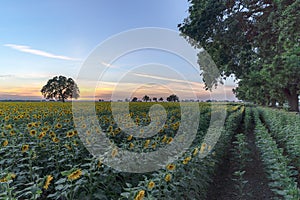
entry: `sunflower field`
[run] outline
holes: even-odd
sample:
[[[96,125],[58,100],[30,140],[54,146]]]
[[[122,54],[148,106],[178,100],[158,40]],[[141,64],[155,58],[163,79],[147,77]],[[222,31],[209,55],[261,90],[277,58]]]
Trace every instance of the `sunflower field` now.
[[[235,153],[235,162],[240,164],[234,175],[237,186],[241,188],[240,195],[245,195],[243,189],[246,184],[243,175],[243,171],[248,155],[246,137],[240,130],[241,126],[251,129],[250,123],[256,124],[257,140],[256,144],[259,148],[266,167],[266,175],[273,171],[267,167],[270,150],[263,145],[270,140],[278,141],[285,149],[290,158],[284,160],[287,171],[286,176],[291,178],[286,180],[286,187],[281,190],[275,187],[273,193],[292,196],[298,195],[297,185],[293,177],[297,176],[295,168],[290,168],[288,164],[299,165],[297,150],[299,144],[292,135],[287,138],[282,135],[284,131],[294,130],[297,125],[290,125],[284,129],[278,129],[283,121],[289,119],[288,115],[277,116],[267,109],[247,107],[241,104],[219,104],[212,109],[212,105],[207,103],[196,103],[199,107],[199,124],[196,136],[187,150],[172,162],[162,166],[160,170],[142,173],[133,173],[119,171],[107,165],[101,157],[93,155],[87,150],[86,145],[91,136],[103,131],[111,143],[115,143],[119,148],[134,152],[143,153],[152,152],[171,145],[181,124],[180,103],[159,103],[166,111],[166,121],[154,136],[142,138],[137,138],[132,134],[125,133],[118,125],[113,115],[110,102],[98,102],[94,104],[97,116],[97,129],[91,129],[85,119],[75,118],[72,112],[72,103],[46,102],[10,103],[0,104],[0,199],[69,199],[132,199],[136,200],[149,199],[206,199],[217,172],[222,164],[224,157],[232,148]],[[144,103],[138,102],[129,104],[129,116],[138,127],[146,127],[153,120],[153,116],[149,116],[149,110],[154,103]],[[212,120],[218,120],[216,116],[220,116],[224,110],[226,119],[221,129],[212,125]],[[273,134],[264,134],[260,119],[264,122]],[[118,151],[112,150],[110,157],[118,157]],[[219,139],[215,145],[211,142],[217,134]],[[277,183],[281,184],[279,176]],[[127,126],[133,125],[128,122]]]

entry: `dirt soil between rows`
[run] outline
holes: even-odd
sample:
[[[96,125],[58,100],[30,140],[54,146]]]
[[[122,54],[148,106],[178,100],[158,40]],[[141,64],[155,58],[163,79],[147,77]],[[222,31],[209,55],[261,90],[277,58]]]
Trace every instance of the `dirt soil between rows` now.
[[[244,179],[248,181],[246,188],[245,193],[249,195],[243,198],[243,200],[268,200],[273,199],[274,195],[268,186],[268,182],[263,166],[260,156],[259,151],[255,144],[254,125],[249,130],[245,131],[247,136],[248,148],[250,151],[249,157],[251,158],[246,163]],[[207,200],[242,200],[236,194],[237,192],[234,181],[232,179],[234,170],[236,163],[230,150],[229,149],[227,154],[224,158],[223,163],[219,167],[208,192]],[[243,130],[241,128],[236,132],[242,132]],[[243,127],[243,124],[240,126]]]

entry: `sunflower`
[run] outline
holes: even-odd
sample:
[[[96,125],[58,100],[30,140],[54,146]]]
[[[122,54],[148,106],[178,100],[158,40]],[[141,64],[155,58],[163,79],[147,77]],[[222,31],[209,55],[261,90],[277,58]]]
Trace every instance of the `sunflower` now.
[[[175,164],[168,164],[166,168],[168,168],[166,169],[172,171],[175,170],[176,167]]]
[[[13,130],[11,130],[10,133],[11,136],[15,135],[16,132]]]
[[[155,187],[155,183],[152,181],[151,180],[148,184],[148,189],[150,190],[154,188]]]
[[[198,148],[195,148],[193,152],[193,156],[196,156],[198,153]]]
[[[43,131],[47,132],[49,129],[48,127],[43,127],[42,130]]]
[[[127,139],[127,141],[131,141],[133,137],[133,135],[129,135]]]
[[[138,194],[137,195],[134,200],[143,200],[145,195],[145,191],[144,190],[140,190]]]
[[[29,145],[23,145],[22,147],[22,151],[23,153],[27,151],[29,149]]]
[[[56,135],[54,131],[50,131],[49,134],[52,138],[56,137]]]
[[[75,146],[79,146],[77,145],[79,144],[77,140],[74,140],[73,143]]]
[[[113,126],[109,126],[107,131],[111,133],[113,130]]]
[[[191,159],[191,157],[188,157],[183,160],[183,164],[187,164]]]
[[[79,178],[81,178],[79,177],[83,174],[82,173],[81,169],[77,169],[77,170],[68,175],[68,180],[75,180]]]
[[[59,129],[63,127],[62,126],[60,123],[57,123],[55,126],[55,128]]]
[[[73,131],[68,131],[67,133],[67,137],[69,137],[69,138],[74,136],[75,135]]]
[[[113,149],[111,154],[113,158],[118,154],[118,149],[116,148],[114,149]]]
[[[66,144],[64,145],[68,150],[72,150],[72,147]]]
[[[144,147],[144,148],[148,148],[150,141],[148,138],[145,142]]]
[[[171,181],[172,177],[172,175],[171,174],[167,174],[165,177],[165,181],[167,182]]]
[[[86,133],[86,135],[90,136],[91,135],[91,131],[89,130],[87,130]]]
[[[2,144],[3,147],[6,147],[8,144],[8,140],[5,140]]]
[[[16,178],[16,174],[15,173],[11,173],[9,174],[11,178],[11,179],[15,179]]]
[[[9,180],[5,177],[0,179],[0,183],[3,183],[8,181]]]
[[[28,123],[27,126],[28,128],[32,128],[33,126],[33,124],[32,123]]]
[[[212,147],[210,144],[208,147],[208,151],[211,151]]]
[[[131,142],[129,146],[131,150],[133,147],[134,149],[134,144],[132,143]]]
[[[31,136],[35,136],[37,132],[35,131],[37,130],[30,130],[30,132],[29,132]]]
[[[52,140],[54,143],[58,143],[60,141],[57,137],[53,137],[55,138],[52,138]]]
[[[50,183],[53,179],[54,178],[50,175],[47,176],[47,177],[43,188],[47,190],[50,184]]]
[[[98,169],[99,168],[101,167],[103,163],[102,164],[102,160],[99,159],[97,165]]]
[[[10,124],[9,124],[5,126],[5,129],[8,130],[12,129],[12,125]]]
[[[42,139],[46,134],[46,132],[41,132],[38,136],[39,139]]]
[[[200,151],[201,154],[204,152],[207,146],[206,142],[205,144],[204,142],[201,146]]]
[[[119,127],[114,130],[115,134],[119,134],[121,131],[121,129]]]
[[[157,142],[155,142],[152,144],[152,148],[155,149],[156,148]]]
[[[165,134],[162,140],[163,143],[167,141],[167,136]]]
[[[167,144],[169,144],[174,140],[172,139],[174,138],[170,137],[167,142]]]

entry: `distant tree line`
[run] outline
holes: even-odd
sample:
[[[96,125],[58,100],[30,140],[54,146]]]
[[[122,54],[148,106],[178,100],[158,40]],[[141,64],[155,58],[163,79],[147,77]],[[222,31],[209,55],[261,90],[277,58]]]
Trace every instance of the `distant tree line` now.
[[[156,102],[163,102],[164,100],[163,96],[162,98],[161,96],[159,99],[156,97],[151,98],[147,95],[146,95],[142,97],[142,100],[140,100],[136,97],[133,97],[131,100],[131,102],[135,102],[142,101],[146,102],[150,101],[151,103],[151,101]],[[171,95],[165,99],[169,102],[179,102],[179,97],[177,95],[173,94]]]

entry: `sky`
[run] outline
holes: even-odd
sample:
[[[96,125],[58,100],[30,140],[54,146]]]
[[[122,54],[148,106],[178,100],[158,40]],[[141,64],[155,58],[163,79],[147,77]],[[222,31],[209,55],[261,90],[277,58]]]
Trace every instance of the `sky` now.
[[[0,100],[9,99],[39,100],[43,99],[40,91],[49,79],[57,75],[61,75],[73,78],[78,84],[80,91],[80,100],[89,100],[98,99],[113,100],[136,97],[141,98],[145,95],[152,97],[161,97],[165,98],[171,94],[176,93],[180,99],[198,99],[202,100],[213,99],[220,99],[237,100],[231,92],[235,84],[232,80],[227,81],[225,85],[212,92],[205,91],[203,82],[199,74],[201,72],[183,58],[173,53],[155,49],[140,49],[120,56],[112,62],[106,63],[100,54],[98,62],[107,68],[105,73],[95,81],[87,79],[83,82],[77,79],[86,61],[99,45],[117,35],[133,29],[139,29],[147,27],[156,27],[179,32],[177,27],[188,15],[188,2],[184,0],[121,0],[89,0],[85,1],[51,0],[38,1],[29,0],[27,1],[0,1]],[[106,50],[112,53],[119,47],[116,42]],[[123,40],[119,44],[131,43],[134,37],[129,41]]]

